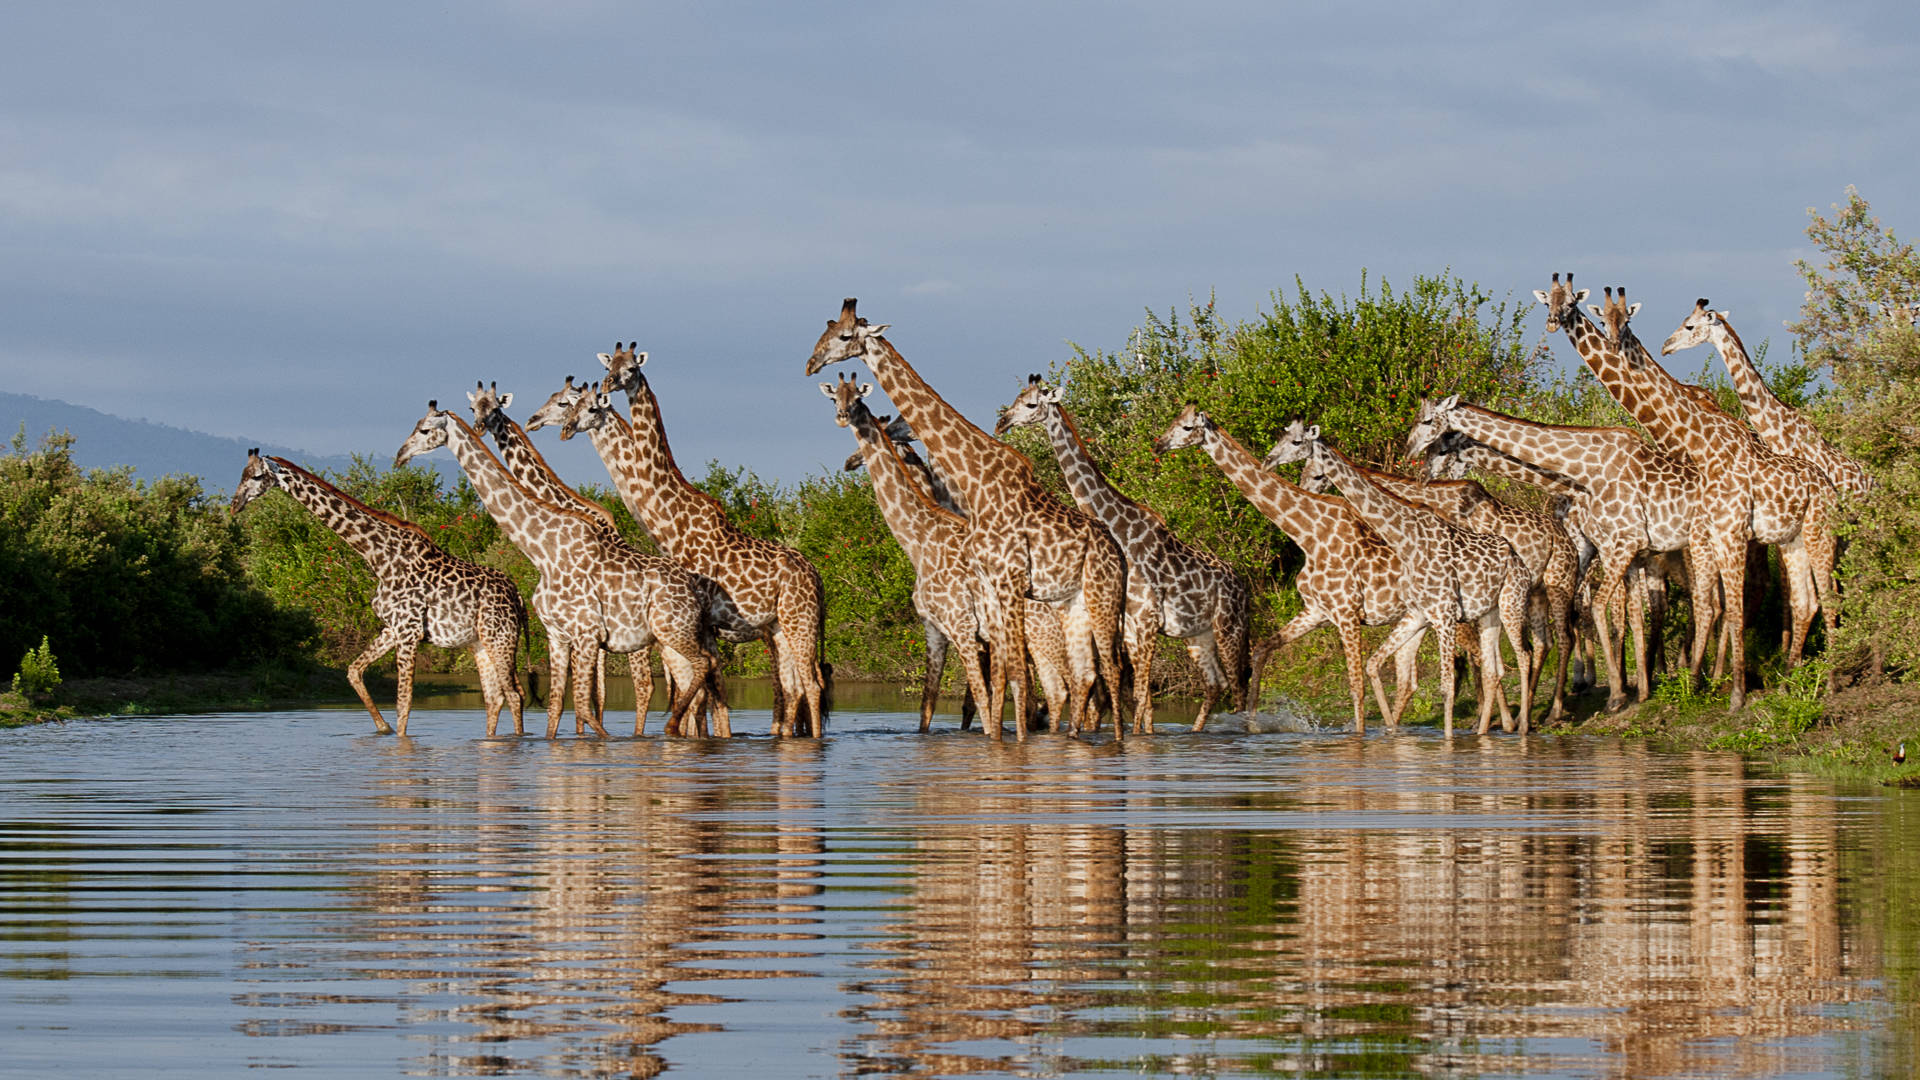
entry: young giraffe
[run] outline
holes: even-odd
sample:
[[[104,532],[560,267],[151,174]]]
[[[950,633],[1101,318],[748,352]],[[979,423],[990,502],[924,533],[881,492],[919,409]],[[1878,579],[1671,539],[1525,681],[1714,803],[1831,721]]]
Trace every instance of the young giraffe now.
[[[1563,330],[1591,371],[1661,447],[1698,465],[1702,476],[1700,505],[1711,539],[1713,561],[1718,570],[1732,650],[1730,709],[1738,711],[1745,703],[1744,595],[1748,540],[1779,546],[1785,567],[1791,611],[1788,665],[1798,663],[1806,634],[1817,611],[1825,614],[1831,632],[1834,615],[1831,582],[1835,542],[1830,523],[1835,489],[1817,465],[1770,452],[1739,421],[1716,408],[1708,408],[1654,361],[1629,327],[1623,326],[1616,344],[1578,309],[1588,291],[1572,289],[1572,274],[1563,285],[1556,273],[1551,289],[1534,293],[1548,309],[1547,330]]]
[[[410,713],[415,649],[422,639],[445,648],[467,648],[472,654],[486,704],[488,738],[495,734],[502,705],[510,708],[516,734],[523,734],[523,701],[517,681],[516,649],[527,628],[526,605],[506,573],[452,556],[431,542],[422,527],[366,505],[282,457],[261,458],[257,448],[249,450],[243,474],[229,507],[231,515],[276,486],[307,508],[363,559],[377,582],[370,606],[383,625],[380,635],[347,667],[348,680],[382,734],[394,733],[364,686],[363,670],[389,651],[396,651],[398,736],[406,736]]]
[[[713,581],[730,599],[747,631],[768,641],[776,679],[774,733],[824,735],[827,673],[820,656],[825,634],[825,596],[818,571],[794,548],[747,534],[731,522],[719,502],[687,481],[673,458],[658,403],[643,370],[648,354],[636,351],[637,342],[598,356],[608,373],[600,388],[603,395],[627,391],[631,423],[622,423],[609,411],[598,412],[590,436],[624,503],[668,554],[692,571]],[[561,439],[571,439],[596,395],[582,394],[561,425]]]
[[[1591,607],[1609,680],[1608,710],[1616,711],[1627,704],[1623,641],[1617,643],[1606,616],[1628,583],[1633,563],[1642,553],[1686,550],[1696,618],[1689,673],[1697,678],[1710,637],[1718,594],[1706,585],[1717,578],[1703,515],[1698,511],[1699,471],[1650,444],[1632,429],[1545,425],[1463,403],[1455,396],[1425,401],[1408,440],[1409,456],[1422,456],[1448,432],[1456,432],[1530,467],[1526,472],[1501,473],[1534,482],[1533,471],[1565,479],[1580,529],[1598,550],[1602,582]],[[1638,648],[1638,692],[1643,701],[1651,690],[1646,648]],[[1484,467],[1501,472],[1499,460],[1488,457]]]
[[[1068,714],[1068,639],[1060,627],[1060,615],[1039,600],[1027,600],[1027,659],[1031,659],[1045,705],[1048,730],[1060,731],[1060,720]],[[914,450],[914,429],[894,417],[874,417],[874,424],[892,445],[900,465],[907,465],[904,474],[928,501],[966,522],[966,510],[955,497],[951,487]],[[977,700],[971,687],[960,704],[960,731],[972,726]],[[986,648],[987,638],[979,626],[979,595],[970,591],[973,601],[972,617],[977,648]],[[845,462],[845,470],[866,469],[866,443]],[[975,590],[972,570],[963,558],[960,566],[968,578],[968,589]],[[1026,712],[1029,731],[1038,720],[1031,706]],[[920,730],[928,730],[924,712]],[[962,544],[967,541],[962,531]]]
[[[1440,667],[1445,735],[1452,736],[1455,683],[1453,659],[1458,653],[1457,623],[1478,623],[1481,686],[1496,692],[1481,694],[1477,734],[1487,734],[1497,696],[1505,732],[1514,730],[1501,683],[1504,669],[1498,642],[1503,627],[1523,673],[1533,665],[1522,631],[1533,576],[1505,539],[1464,529],[1432,512],[1407,504],[1376,487],[1320,437],[1319,427],[1292,426],[1262,462],[1267,469],[1293,461],[1306,461],[1308,469],[1326,472],[1328,481],[1339,487],[1358,514],[1393,548],[1405,573],[1406,614],[1367,662],[1368,673],[1375,676],[1385,657],[1420,639],[1431,625],[1442,654]],[[1519,731],[1526,734],[1530,727],[1531,694],[1527,679],[1520,679]],[[1380,707],[1387,708],[1384,694],[1378,694]]]
[[[1393,624],[1406,612],[1400,560],[1382,538],[1342,498],[1308,493],[1261,468],[1257,459],[1195,406],[1188,405],[1152,446],[1158,456],[1189,446],[1200,446],[1249,501],[1302,548],[1306,562],[1294,581],[1304,609],[1280,630],[1252,648],[1250,701],[1257,702],[1266,662],[1273,652],[1329,622],[1339,636],[1345,660],[1356,733],[1365,733],[1365,675],[1362,665],[1361,627]],[[1383,721],[1394,726],[1417,685],[1415,662],[1420,641],[1415,639],[1396,655],[1396,693],[1393,708],[1383,708]],[[1376,693],[1384,703],[1385,693],[1377,669],[1371,672]]]
[[[511,476],[464,420],[429,401],[429,409],[396,454],[396,467],[418,455],[446,445],[502,530],[527,555],[541,573],[532,604],[547,628],[553,673],[548,705],[548,737],[557,736],[566,680],[573,679],[575,716],[585,715],[597,734],[605,735],[593,697],[592,657],[599,648],[628,654],[659,642],[676,690],[667,730],[684,730],[682,723],[703,687],[718,696],[718,687],[710,684],[716,661],[689,574],[671,560],[639,553],[628,546],[608,543],[597,518],[542,502]]]
[[[1201,674],[1207,691],[1191,730],[1203,732],[1210,711],[1221,695],[1231,695],[1236,713],[1247,709],[1249,589],[1241,576],[1220,559],[1177,538],[1158,513],[1118,492],[1104,477],[1062,403],[1059,388],[1045,386],[1037,373],[1002,413],[996,427],[997,436],[1015,427],[1038,425],[1045,429],[1069,490],[1079,507],[1106,527],[1126,559],[1129,594],[1138,586],[1146,594],[1136,606],[1130,594],[1127,645],[1135,687],[1135,731],[1152,731],[1151,672],[1160,634],[1182,640]]]
[[[503,464],[533,496],[553,505],[587,514],[600,534],[598,543],[611,547],[631,547],[620,534],[612,515],[599,504],[581,495],[560,479],[528,437],[526,431],[506,414],[514,395],[498,393],[497,385],[476,384],[476,390],[468,394],[478,430],[493,437]],[[667,735],[706,734],[710,718],[713,731],[721,737],[731,736],[725,701],[703,691],[686,730],[667,729]],[[635,654],[629,668],[636,700],[634,735],[645,735],[645,719],[653,688],[652,669],[647,649]],[[606,650],[595,650],[595,698],[604,711]],[[694,576],[694,591],[705,607],[713,590],[710,581]],[[669,682],[668,701],[673,701],[674,689]],[[581,733],[580,719],[576,716],[576,735]],[[658,641],[650,651],[659,651]]]
[[[1533,639],[1532,664],[1519,673],[1536,694],[1550,643],[1558,648],[1556,677],[1547,724],[1559,720],[1564,715],[1564,691],[1573,638],[1573,605],[1578,583],[1579,555],[1565,529],[1552,515],[1507,504],[1491,495],[1478,483],[1465,477],[1422,481],[1353,465],[1354,470],[1383,491],[1413,505],[1430,510],[1466,529],[1503,538],[1523,560],[1535,585],[1528,602],[1528,626]],[[1302,489],[1325,494],[1327,476],[1322,471],[1303,474]]]
[[[1037,484],[1027,457],[968,422],[927,384],[883,335],[886,325],[871,325],[856,315],[856,300],[848,298],[837,319],[829,320],[805,366],[809,376],[836,362],[861,359],[924,442],[944,478],[957,487],[970,513],[970,556],[980,583],[990,646],[990,666],[987,732],[999,739],[1007,684],[1012,680],[1015,717],[1027,715],[1023,600],[1031,598],[1047,602],[1058,612],[1067,638],[1073,683],[1069,697],[1069,731],[1091,730],[1086,705],[1096,673],[1113,689],[1120,685],[1117,652],[1126,571],[1117,546],[1097,522],[1061,503]],[[1115,693],[1115,739],[1126,737]],[[1026,723],[1018,722],[1017,739],[1026,739]]]
[[[1728,311],[1711,311],[1708,300],[1702,297],[1686,320],[1663,344],[1662,356],[1710,341],[1728,370],[1748,418],[1764,443],[1776,453],[1804,459],[1818,466],[1838,489],[1861,495],[1872,490],[1875,482],[1862,465],[1830,444],[1804,413],[1781,402],[1769,389],[1728,320]]]

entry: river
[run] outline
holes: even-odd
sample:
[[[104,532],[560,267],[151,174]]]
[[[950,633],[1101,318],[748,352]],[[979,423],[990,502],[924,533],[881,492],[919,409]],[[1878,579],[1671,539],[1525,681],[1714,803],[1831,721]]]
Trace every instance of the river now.
[[[482,738],[483,718],[466,698],[426,699],[407,740],[376,736],[358,708],[72,722],[0,733],[0,1074],[30,1076],[229,1075],[290,1067],[308,1075],[822,1077],[883,1073],[949,1076],[1913,1077],[1920,1063],[1920,794],[1776,775],[1727,753],[1660,754],[1637,744],[1574,738],[1309,733],[1193,736],[1173,725],[1122,746],[1047,736],[997,746],[941,717],[935,735],[917,735],[912,697],[842,686],[826,741],[768,740],[765,698],[742,697],[733,740]]]

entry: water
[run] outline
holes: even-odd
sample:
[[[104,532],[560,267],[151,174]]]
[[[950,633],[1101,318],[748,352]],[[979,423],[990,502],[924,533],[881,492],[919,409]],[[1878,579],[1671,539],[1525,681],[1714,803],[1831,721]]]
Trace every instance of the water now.
[[[0,734],[0,1074],[31,1076],[225,1075],[287,1067],[313,1075],[786,1077],[900,1073],[934,1076],[1912,1076],[1920,1062],[1920,796],[1773,776],[1723,754],[1668,755],[1607,741],[1342,734],[1160,735],[1118,747],[1041,736],[1023,746],[942,730],[918,736],[912,698],[843,688],[826,742],[481,739],[482,717],[469,706],[416,712],[410,740],[374,736],[364,713],[352,709],[80,722]],[[735,731],[766,732],[765,705],[736,712]]]

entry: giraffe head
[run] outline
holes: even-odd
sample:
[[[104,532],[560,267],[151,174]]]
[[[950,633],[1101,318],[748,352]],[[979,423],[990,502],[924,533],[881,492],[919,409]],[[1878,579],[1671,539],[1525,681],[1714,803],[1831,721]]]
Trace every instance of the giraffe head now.
[[[1002,411],[995,425],[995,435],[1000,436],[1015,427],[1043,424],[1050,409],[1059,406],[1062,396],[1059,388],[1045,385],[1038,374],[1031,374],[1026,385],[1009,406]]]
[[[528,416],[524,426],[527,431],[537,430],[543,427],[562,423],[566,414],[578,400],[590,390],[589,383],[574,384],[574,375],[568,374],[564,387],[550,395],[541,407]]]
[[[599,353],[598,358],[608,373],[602,383],[602,390],[609,395],[623,390],[631,394],[636,393],[646,382],[642,369],[647,362],[648,353],[637,350],[637,341],[624,344],[617,342],[613,354]]]
[[[1294,420],[1288,425],[1262,462],[1262,467],[1270,470],[1287,463],[1310,460],[1314,446],[1319,443],[1321,433],[1318,424],[1309,427],[1299,420]]]
[[[1616,347],[1621,346],[1630,320],[1642,306],[1640,302],[1628,304],[1625,299],[1625,288],[1621,286],[1616,297],[1614,287],[1606,287],[1603,291],[1606,297],[1604,305],[1589,305],[1589,309],[1598,321],[1607,340]]]
[[[429,400],[428,411],[414,427],[411,433],[396,453],[394,467],[403,466],[414,457],[447,444],[449,436],[450,414],[439,409],[436,400]]]
[[[1467,476],[1469,469],[1465,451],[1475,443],[1464,434],[1453,431],[1443,431],[1438,437],[1430,442],[1425,449],[1425,475],[1428,480],[1464,480]]]
[[[873,391],[873,383],[861,383],[843,374],[837,377],[836,382],[819,384],[823,394],[836,405],[835,421],[838,426],[859,428],[865,423],[872,421],[872,416],[862,399]]]
[[[1579,317],[1578,304],[1588,296],[1589,290],[1573,290],[1573,273],[1569,271],[1563,284],[1559,273],[1554,273],[1551,288],[1545,291],[1534,289],[1534,295],[1548,310],[1546,329],[1550,332],[1556,332],[1569,325]]]
[[[564,413],[560,422],[560,436],[563,441],[570,440],[575,434],[600,428],[608,423],[613,414],[613,407],[611,398],[613,377],[611,373],[603,382],[601,389],[596,391],[588,384],[581,384],[582,391]]]
[[[511,405],[514,396],[510,393],[500,394],[497,389],[497,383],[489,386],[477,380],[475,390],[467,393],[474,416],[476,429],[497,439],[503,438],[508,419],[503,411]]]
[[[857,298],[846,298],[838,318],[829,320],[806,365],[806,374],[813,375],[834,363],[866,357],[870,341],[888,328],[888,324],[870,325],[867,320],[856,315]]]
[[[230,504],[230,516],[236,514],[250,502],[278,485],[277,469],[272,462],[261,457],[258,448],[248,450],[248,458],[239,484]]]
[[[1316,440],[1308,445],[1308,455],[1303,461],[1301,476],[1297,486],[1310,493],[1323,494],[1331,490],[1334,486],[1325,455],[1314,450],[1322,444]]]
[[[1193,446],[1204,446],[1217,430],[1211,418],[1196,405],[1188,404],[1175,419],[1165,433],[1153,441],[1153,449],[1156,455],[1164,454],[1173,450]]]
[[[1709,302],[1705,297],[1696,300],[1696,306],[1686,317],[1681,325],[1662,345],[1662,355],[1668,355],[1679,350],[1693,347],[1709,340],[1716,324],[1723,320],[1725,312],[1716,313],[1709,306]]]
[[[1451,415],[1460,405],[1459,395],[1455,394],[1439,400],[1423,399],[1419,415],[1408,437],[1407,454],[1409,458],[1419,457],[1443,435],[1450,430]]]

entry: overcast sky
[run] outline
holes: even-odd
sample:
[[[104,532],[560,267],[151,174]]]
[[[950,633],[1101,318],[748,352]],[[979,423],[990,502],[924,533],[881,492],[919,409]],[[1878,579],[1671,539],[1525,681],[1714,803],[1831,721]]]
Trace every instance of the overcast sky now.
[[[1446,269],[1518,299],[1561,268],[1631,289],[1644,338],[1664,337],[1700,294],[1729,309],[1750,344],[1772,337],[1799,308],[1806,208],[1837,203],[1852,183],[1902,235],[1920,234],[1920,10],[1906,3],[1449,6],[1249,3],[873,5],[567,2],[266,4],[13,4],[0,19],[0,387],[207,431],[332,452],[392,453],[431,397],[455,401],[481,377],[519,394],[517,416],[624,338],[640,340],[679,461],[696,476],[711,457],[786,481],[835,466],[853,445],[802,368],[817,332],[850,294],[936,387],[979,423],[1074,343],[1117,348],[1148,306],[1160,311],[1214,291],[1228,318],[1249,318],[1298,273],[1315,290],[1355,292],[1362,268],[1397,283]],[[568,447],[562,472],[605,483],[590,449]]]

